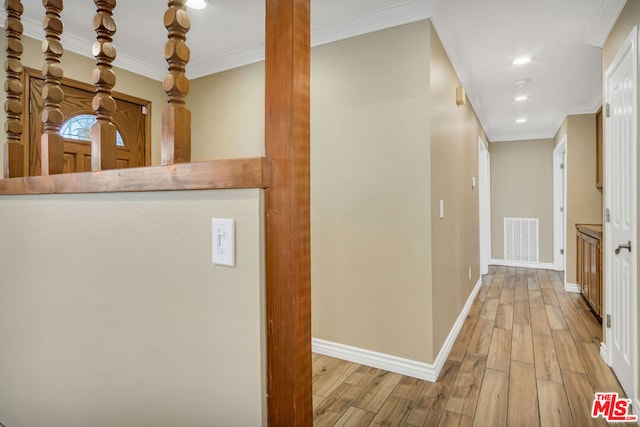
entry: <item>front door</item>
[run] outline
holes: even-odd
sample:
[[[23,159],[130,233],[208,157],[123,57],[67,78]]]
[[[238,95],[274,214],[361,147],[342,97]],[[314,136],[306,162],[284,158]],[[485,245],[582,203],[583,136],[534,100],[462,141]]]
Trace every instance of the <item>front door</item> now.
[[[91,171],[91,149],[90,134],[85,131],[91,120],[95,120],[95,114],[90,105],[95,94],[92,86],[64,78],[63,87],[65,97],[60,107],[66,119],[61,132],[65,139],[64,152],[64,173]],[[149,116],[150,102],[123,94],[113,94],[116,100],[117,110],[112,116],[118,132],[117,168],[141,167],[149,164]],[[28,132],[29,146],[29,176],[40,175],[40,139],[43,127],[41,115],[43,109],[42,90],[44,81],[39,72],[27,69],[28,108],[29,126]]]
[[[637,91],[637,29],[634,30],[616,57],[606,74],[605,99],[608,105],[605,106],[605,127],[606,131],[605,150],[605,218],[606,298],[607,316],[610,316],[610,327],[607,328],[606,343],[609,353],[609,362],[627,395],[632,399],[636,396],[634,388],[635,378],[634,370],[637,351],[636,344],[636,291],[637,265],[635,252],[639,249],[635,240],[637,207],[636,195]]]

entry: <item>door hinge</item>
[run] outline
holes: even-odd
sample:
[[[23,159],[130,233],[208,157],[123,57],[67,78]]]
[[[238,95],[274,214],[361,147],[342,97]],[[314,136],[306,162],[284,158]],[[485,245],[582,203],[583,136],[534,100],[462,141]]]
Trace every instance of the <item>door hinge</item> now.
[[[560,207],[560,212],[564,212],[564,207]]]
[[[611,327],[611,315],[609,314],[607,314],[606,319],[606,327],[609,328]]]
[[[143,115],[147,115],[148,113],[148,108],[145,106],[141,106],[142,112]]]
[[[605,219],[608,224],[610,221],[610,212],[609,208],[606,208],[605,215]]]
[[[611,104],[607,103],[605,105],[605,117],[610,117],[610,105]]]
[[[560,254],[563,255],[564,255],[564,249],[560,249]]]
[[[563,170],[564,170],[564,163],[561,163],[560,165],[560,169]]]

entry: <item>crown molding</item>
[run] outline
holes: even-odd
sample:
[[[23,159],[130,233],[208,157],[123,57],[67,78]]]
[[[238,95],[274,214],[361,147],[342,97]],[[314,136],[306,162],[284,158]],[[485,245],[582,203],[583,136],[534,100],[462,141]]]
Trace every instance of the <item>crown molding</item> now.
[[[552,139],[555,137],[555,133],[551,134],[547,132],[532,132],[530,133],[502,134],[498,134],[491,138],[489,138],[490,142],[495,142],[518,141],[529,140],[548,139]]]
[[[595,92],[591,100],[588,104],[571,109],[567,111],[567,115],[571,115],[588,114],[596,113],[602,105],[602,88],[598,87]]]
[[[258,62],[263,61],[265,57],[265,45],[260,45],[254,47],[235,51],[204,61],[188,64],[187,71],[187,76],[191,79],[202,77],[246,65]]]
[[[466,94],[489,140],[492,140],[492,123],[478,98],[478,87],[470,67],[458,36],[450,13],[445,1],[440,1],[432,14],[431,21],[435,30],[463,87],[465,88]]]
[[[382,8],[360,15],[343,20],[320,26],[313,27],[311,33],[311,46],[317,46],[397,26],[430,18],[433,12],[433,7],[436,0],[410,0],[399,4]]]
[[[602,48],[607,40],[608,36],[616,22],[625,5],[627,0],[601,0],[599,8],[593,22],[589,33],[587,37],[587,42],[594,47]]]

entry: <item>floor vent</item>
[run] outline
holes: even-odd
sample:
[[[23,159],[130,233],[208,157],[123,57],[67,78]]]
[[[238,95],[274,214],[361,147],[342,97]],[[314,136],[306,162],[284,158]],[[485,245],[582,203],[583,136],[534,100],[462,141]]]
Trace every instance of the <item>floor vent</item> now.
[[[539,249],[538,233],[539,227],[539,219],[535,218],[504,218],[504,256],[506,261],[516,261],[538,263]]]

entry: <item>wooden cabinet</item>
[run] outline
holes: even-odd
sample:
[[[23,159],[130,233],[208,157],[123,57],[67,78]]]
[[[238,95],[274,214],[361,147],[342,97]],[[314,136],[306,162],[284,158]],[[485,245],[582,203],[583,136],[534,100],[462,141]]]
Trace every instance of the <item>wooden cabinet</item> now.
[[[601,249],[602,235],[602,225],[577,224],[577,281],[585,298],[589,303],[596,314],[601,318],[602,310],[602,253]]]

